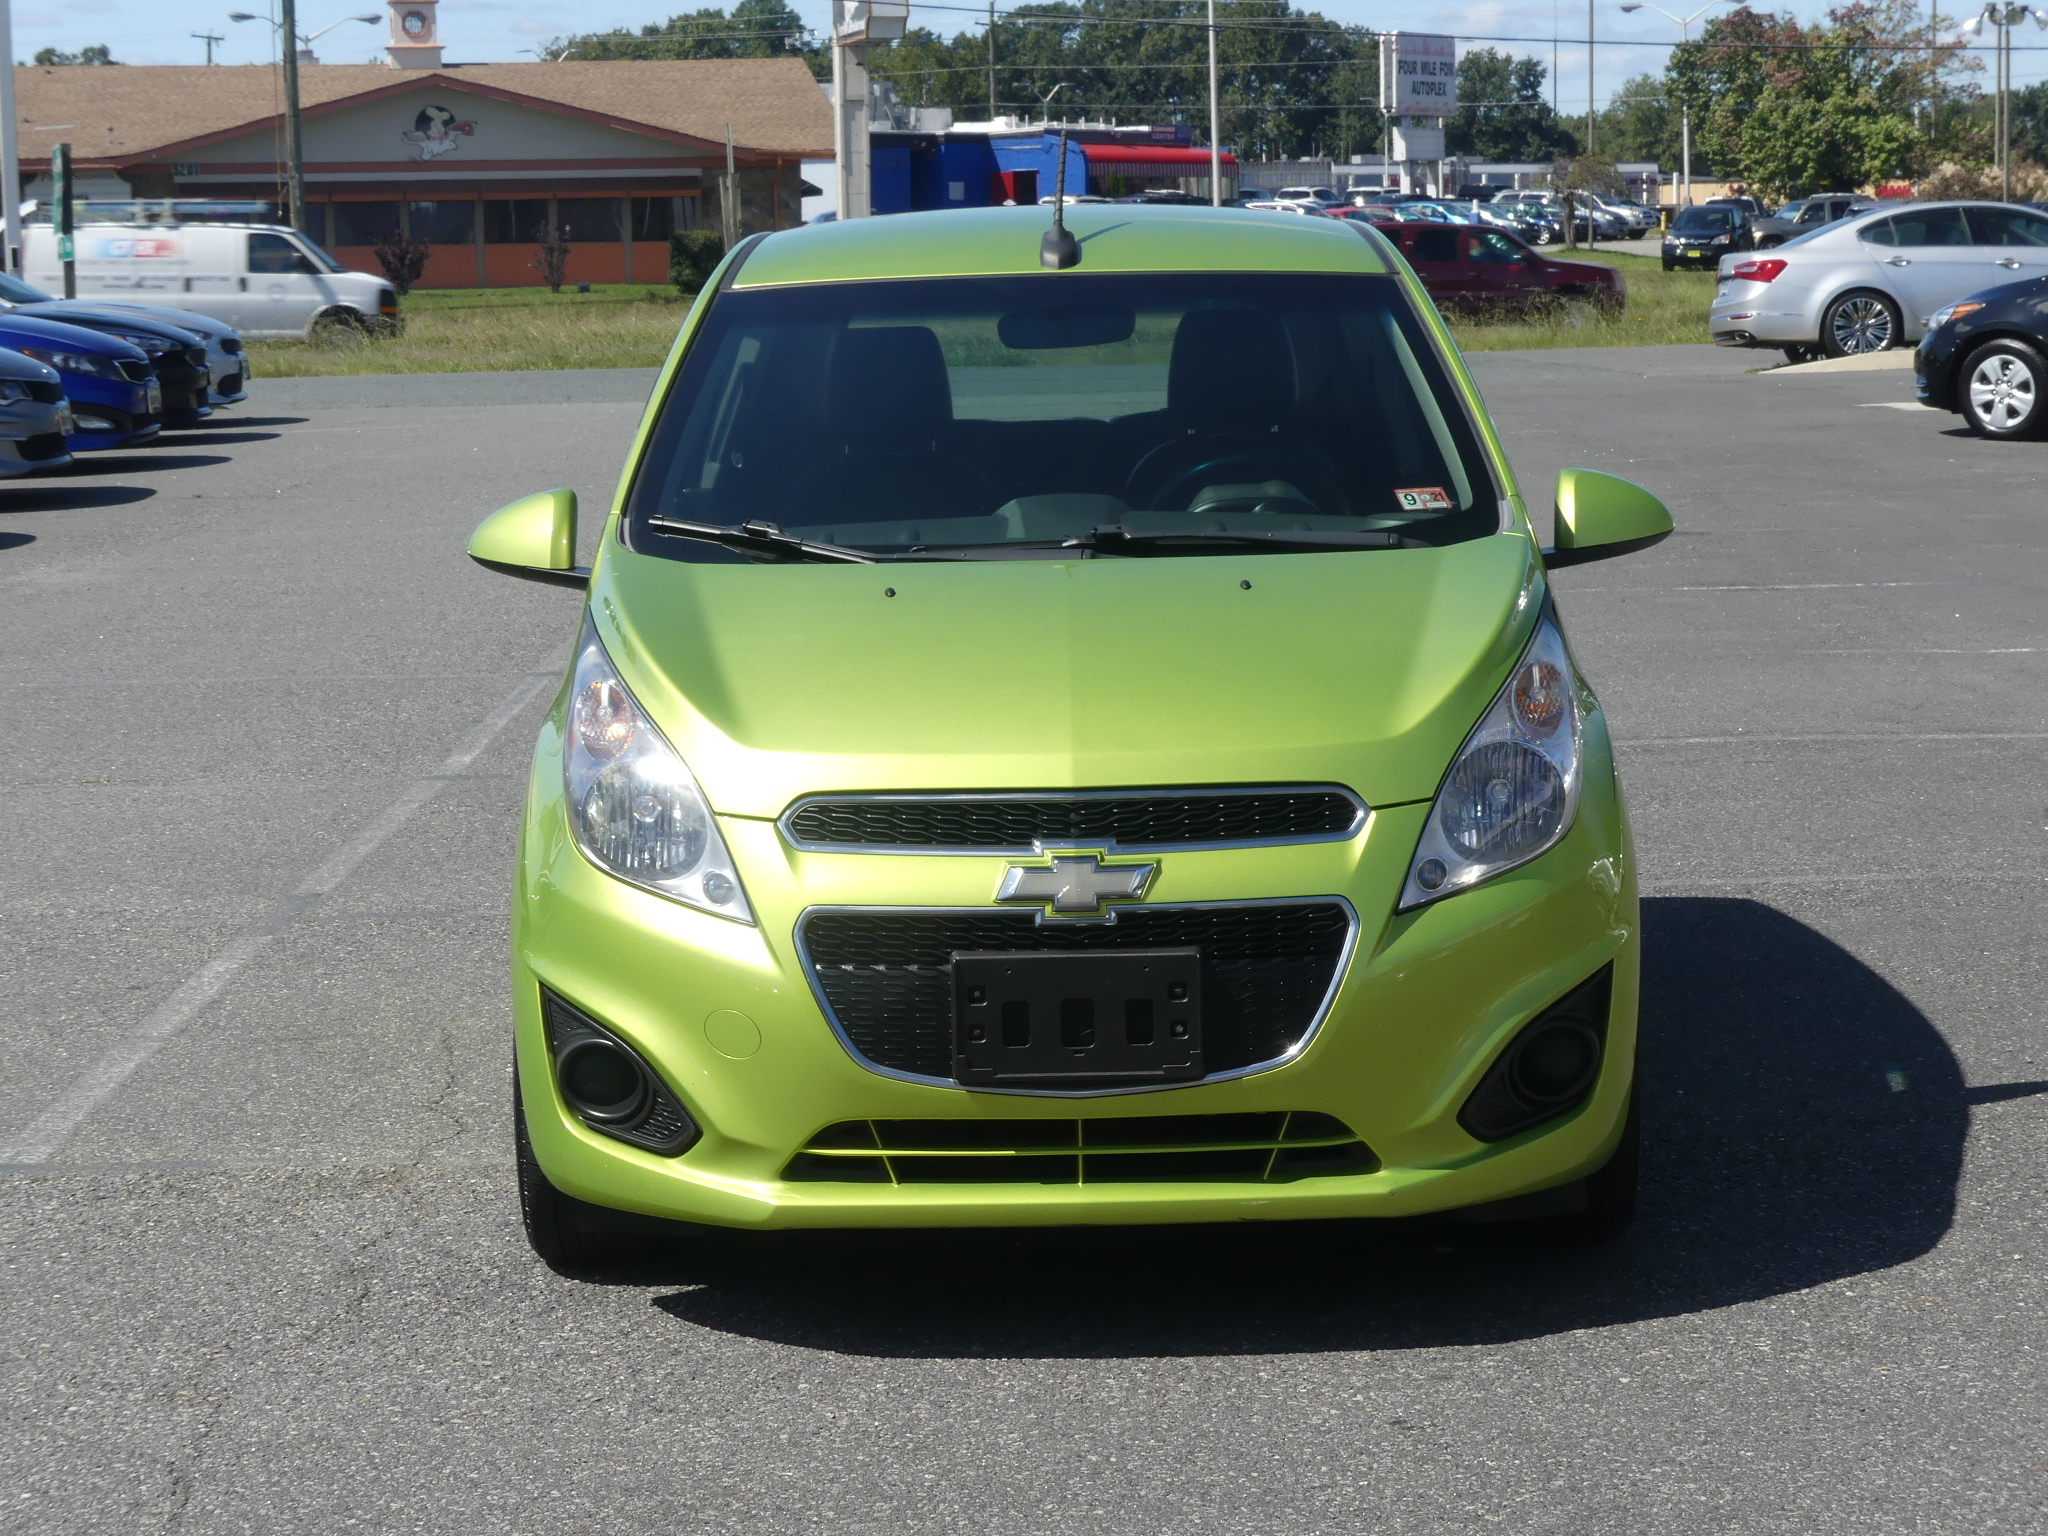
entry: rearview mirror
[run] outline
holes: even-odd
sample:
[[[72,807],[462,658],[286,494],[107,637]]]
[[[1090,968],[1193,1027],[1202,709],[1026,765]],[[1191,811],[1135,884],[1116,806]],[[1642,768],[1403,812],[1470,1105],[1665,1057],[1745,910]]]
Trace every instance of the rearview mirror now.
[[[1647,548],[1667,538],[1674,529],[1669,512],[1657,498],[1629,481],[1588,469],[1568,468],[1559,473],[1556,490],[1555,548],[1542,551],[1546,565],[1552,569],[1620,556]]]
[[[582,588],[588,586],[589,568],[574,565],[578,501],[574,490],[560,489],[528,495],[494,512],[477,527],[468,544],[468,555],[479,564],[499,573],[543,583]]]

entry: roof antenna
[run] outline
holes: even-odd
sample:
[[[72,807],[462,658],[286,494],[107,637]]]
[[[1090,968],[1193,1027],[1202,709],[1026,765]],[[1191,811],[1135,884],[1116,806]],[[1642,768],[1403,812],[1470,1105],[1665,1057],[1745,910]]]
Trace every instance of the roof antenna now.
[[[1042,266],[1056,270],[1062,270],[1079,265],[1080,257],[1078,242],[1064,224],[1064,187],[1066,178],[1068,135],[1064,128],[1059,137],[1059,154],[1054,201],[1053,227],[1042,237],[1040,256]]]

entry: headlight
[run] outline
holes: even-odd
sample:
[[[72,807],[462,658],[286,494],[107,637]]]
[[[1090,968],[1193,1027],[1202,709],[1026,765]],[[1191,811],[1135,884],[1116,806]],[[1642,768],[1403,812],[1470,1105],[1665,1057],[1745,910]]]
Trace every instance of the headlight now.
[[[1952,320],[1972,313],[1985,307],[1981,301],[1963,301],[1951,304],[1937,311],[1929,320],[1927,326],[1929,332],[1935,331]]]
[[[179,349],[171,342],[159,336],[132,333],[111,332],[107,333],[138,347],[151,357],[156,357]]]
[[[1583,725],[1575,670],[1553,616],[1546,610],[1522,658],[1452,762],[1429,813],[1398,905],[1402,911],[1456,893],[1539,856],[1559,841],[1571,827],[1580,791]]]
[[[715,915],[747,923],[754,921],[738,877],[709,807],[685,763],[645,715],[614,670],[592,624],[586,614],[565,723],[564,769],[569,819],[577,845],[592,862],[619,879]]]
[[[20,348],[24,353],[61,371],[77,373],[119,380],[126,382],[126,376],[120,369],[116,359],[37,348]]]

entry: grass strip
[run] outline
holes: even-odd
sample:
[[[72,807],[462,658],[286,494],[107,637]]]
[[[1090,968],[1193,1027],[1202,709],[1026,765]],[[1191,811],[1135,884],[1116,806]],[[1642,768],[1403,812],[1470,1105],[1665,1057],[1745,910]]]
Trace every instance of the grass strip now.
[[[1574,253],[1553,247],[1544,253],[1557,259],[1584,261],[1616,268],[1627,283],[1626,303],[1620,316],[1608,318],[1592,315],[1570,318],[1560,314],[1520,318],[1446,317],[1461,349],[1467,352],[1497,350],[1641,346],[1708,342],[1707,318],[1717,280],[1711,271],[1663,271],[1660,258],[1582,249]]]
[[[609,284],[585,293],[550,294],[545,288],[416,291],[403,301],[404,333],[386,339],[344,332],[320,341],[249,341],[253,378],[647,367],[660,365],[693,301],[670,287]]]

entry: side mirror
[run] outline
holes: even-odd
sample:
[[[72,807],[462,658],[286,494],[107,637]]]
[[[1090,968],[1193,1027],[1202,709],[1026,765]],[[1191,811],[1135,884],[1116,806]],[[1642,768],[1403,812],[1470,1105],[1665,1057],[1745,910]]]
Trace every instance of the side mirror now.
[[[574,565],[578,502],[574,490],[560,489],[528,495],[494,512],[477,527],[468,544],[468,555],[479,564],[499,573],[543,583],[580,588],[587,587],[590,569]]]
[[[1570,468],[1561,471],[1556,486],[1556,547],[1542,551],[1546,566],[1552,569],[1615,557],[1644,549],[1663,541],[1674,529],[1669,512],[1657,498],[1629,481],[1588,469]]]

